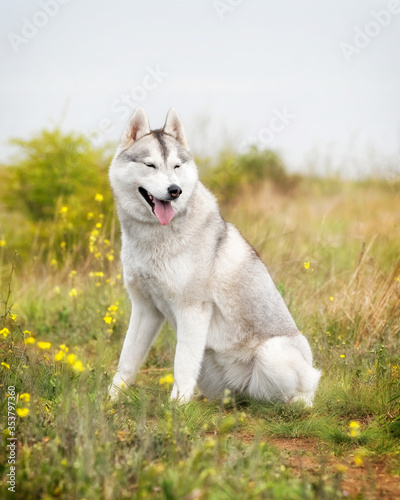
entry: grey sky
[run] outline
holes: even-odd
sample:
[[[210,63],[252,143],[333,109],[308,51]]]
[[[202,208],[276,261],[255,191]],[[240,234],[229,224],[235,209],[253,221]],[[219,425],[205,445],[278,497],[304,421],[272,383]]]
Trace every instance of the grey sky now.
[[[329,166],[346,170],[370,168],[378,157],[390,169],[400,161],[400,1],[344,0],[332,2],[312,0],[275,2],[263,0],[217,0],[155,1],[53,0],[8,2],[0,0],[1,56],[0,96],[1,102],[0,140],[0,161],[6,160],[10,150],[5,144],[11,136],[26,137],[45,126],[60,123],[65,130],[72,129],[90,134],[95,143],[119,138],[132,107],[139,103],[147,109],[152,127],[162,126],[168,107],[175,106],[183,119],[192,148],[206,154],[230,142],[235,148],[255,139],[261,147],[270,147],[281,151],[291,168],[307,168],[311,162],[319,170]],[[354,46],[355,27],[372,35],[359,35],[358,44],[366,46],[346,58],[341,47],[344,42]],[[25,43],[16,37],[28,34],[32,37]],[[98,133],[99,125],[107,125],[105,133]],[[54,12],[51,16],[43,14],[46,9]],[[382,10],[393,11],[388,17]]]

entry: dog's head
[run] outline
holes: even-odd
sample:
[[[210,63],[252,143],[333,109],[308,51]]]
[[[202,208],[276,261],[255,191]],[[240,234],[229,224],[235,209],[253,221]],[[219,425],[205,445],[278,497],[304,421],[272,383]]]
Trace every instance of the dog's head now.
[[[198,177],[197,170],[187,144],[182,123],[175,109],[171,108],[168,113],[164,127],[160,129],[151,131],[146,113],[143,108],[139,107],[134,112],[123,135],[119,146],[110,167],[110,181],[117,201],[133,218],[147,222],[154,221],[165,226],[175,217],[186,211],[187,203],[195,188]]]

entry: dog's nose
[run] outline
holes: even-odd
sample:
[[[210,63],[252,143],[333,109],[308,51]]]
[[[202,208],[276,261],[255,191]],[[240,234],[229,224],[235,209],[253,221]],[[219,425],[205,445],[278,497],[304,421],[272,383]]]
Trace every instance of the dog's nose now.
[[[175,184],[173,184],[169,186],[168,191],[171,197],[175,199],[179,198],[179,197],[182,193],[182,189],[177,185]]]

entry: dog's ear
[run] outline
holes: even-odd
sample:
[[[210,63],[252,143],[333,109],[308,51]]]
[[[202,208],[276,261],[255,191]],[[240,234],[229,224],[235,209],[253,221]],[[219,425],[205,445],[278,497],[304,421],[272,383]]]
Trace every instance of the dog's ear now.
[[[150,128],[148,119],[147,115],[145,111],[142,107],[137,107],[135,111],[131,117],[127,126],[121,138],[121,147],[128,147],[132,144],[137,141],[145,135],[150,133]]]
[[[177,112],[174,108],[170,108],[169,112],[168,112],[165,124],[163,128],[163,132],[171,136],[175,139],[187,150],[189,150],[188,144],[184,132],[183,125]]]

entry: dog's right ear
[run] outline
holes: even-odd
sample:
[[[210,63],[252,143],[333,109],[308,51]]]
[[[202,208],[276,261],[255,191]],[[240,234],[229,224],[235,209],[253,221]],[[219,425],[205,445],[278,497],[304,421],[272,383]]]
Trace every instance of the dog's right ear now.
[[[147,115],[145,111],[142,107],[138,107],[134,112],[121,138],[121,145],[123,148],[127,148],[144,136],[150,133],[150,128],[148,119]]]

